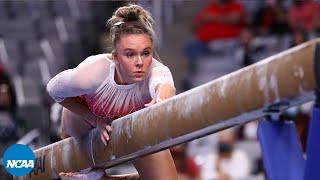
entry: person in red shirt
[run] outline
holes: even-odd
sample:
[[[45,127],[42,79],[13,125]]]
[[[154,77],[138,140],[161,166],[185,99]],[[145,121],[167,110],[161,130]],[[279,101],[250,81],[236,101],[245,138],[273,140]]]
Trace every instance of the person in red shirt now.
[[[295,0],[293,5],[289,11],[289,19],[290,25],[293,31],[303,30],[312,31],[319,31],[320,29],[320,24],[319,20],[320,14],[320,5],[316,2],[313,0],[304,0],[306,1],[299,0]]]
[[[194,22],[195,34],[197,39],[203,42],[207,42],[218,39],[231,38],[237,37],[240,33],[243,27],[244,23],[244,10],[243,6],[239,3],[233,0],[214,0],[210,5],[206,7],[197,14],[195,18],[193,24]]]
[[[196,62],[199,56],[208,52],[208,43],[214,40],[219,40],[229,38],[235,38],[239,36],[245,24],[245,12],[244,7],[240,3],[235,0],[213,0],[210,4],[200,11],[196,16],[193,22],[193,30],[196,37],[185,44],[184,53],[189,63],[189,69],[191,72],[195,72],[196,66]]]

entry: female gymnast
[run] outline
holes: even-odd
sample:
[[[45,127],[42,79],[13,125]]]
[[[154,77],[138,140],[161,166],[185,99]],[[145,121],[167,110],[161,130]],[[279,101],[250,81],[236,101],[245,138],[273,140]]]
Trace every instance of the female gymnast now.
[[[110,28],[110,33],[113,44],[113,51],[109,54],[101,54],[88,57],[75,68],[66,70],[58,74],[47,83],[47,90],[51,97],[63,106],[61,131],[62,129],[62,139],[71,136],[80,138],[88,133],[92,129],[97,127],[100,133],[101,142],[107,146],[110,137],[112,120],[152,105],[175,95],[175,89],[173,79],[169,69],[153,57],[154,46],[153,45],[154,39],[153,20],[149,12],[137,5],[127,5],[129,6],[120,7],[108,21]],[[137,159],[133,163],[141,179],[177,179],[177,172],[171,155],[168,149],[160,152]],[[62,179],[98,179],[105,178],[104,170],[93,170],[85,174],[73,173],[61,173],[59,174]]]

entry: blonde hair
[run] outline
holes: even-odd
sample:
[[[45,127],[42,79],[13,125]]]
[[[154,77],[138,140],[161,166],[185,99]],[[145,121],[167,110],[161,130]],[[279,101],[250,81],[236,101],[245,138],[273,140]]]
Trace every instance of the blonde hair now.
[[[113,15],[107,22],[107,27],[110,28],[110,34],[112,43],[114,48],[119,41],[122,35],[129,34],[145,34],[149,36],[152,43],[153,43],[155,32],[154,34],[153,23],[154,23],[153,19],[148,11],[144,9],[140,6],[131,4],[131,5],[126,6],[118,8]]]

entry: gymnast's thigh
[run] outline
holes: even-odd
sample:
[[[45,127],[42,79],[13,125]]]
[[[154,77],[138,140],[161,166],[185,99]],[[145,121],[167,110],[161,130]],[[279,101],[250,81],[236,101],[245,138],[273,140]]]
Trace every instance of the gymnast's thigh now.
[[[164,179],[169,180],[177,180],[178,178],[175,165],[173,159],[169,150],[165,150],[160,152],[143,157],[136,160],[133,163],[138,172],[140,177],[142,180],[147,179],[160,180]]]
[[[80,138],[87,134],[90,130],[94,128],[93,124],[84,119],[80,116],[76,114],[65,108],[64,107],[62,111],[61,124],[61,130],[62,134],[66,134],[73,137]]]

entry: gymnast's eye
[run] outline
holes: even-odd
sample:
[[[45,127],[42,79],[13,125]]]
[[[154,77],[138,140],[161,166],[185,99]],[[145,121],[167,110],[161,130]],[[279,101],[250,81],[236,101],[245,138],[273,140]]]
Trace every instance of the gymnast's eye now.
[[[144,51],[143,54],[144,57],[149,57],[151,53],[148,51]]]
[[[128,58],[133,58],[134,57],[134,53],[132,52],[127,52],[126,55]]]

